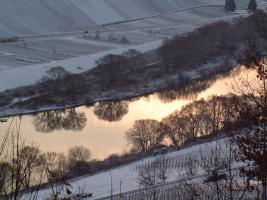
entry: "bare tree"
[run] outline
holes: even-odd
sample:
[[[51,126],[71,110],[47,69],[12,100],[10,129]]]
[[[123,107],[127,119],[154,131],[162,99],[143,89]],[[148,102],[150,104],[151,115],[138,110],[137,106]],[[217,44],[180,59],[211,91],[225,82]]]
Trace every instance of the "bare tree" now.
[[[24,199],[36,199],[40,186],[43,182],[43,176],[41,164],[40,149],[34,144],[28,144],[21,139],[20,134],[20,119],[11,122],[12,124],[8,130],[7,139],[3,141],[7,143],[1,151],[0,158],[1,173],[0,188],[0,193],[1,199],[11,200]]]
[[[251,41],[249,46],[244,64],[248,67],[257,71],[257,77],[258,81],[253,80],[253,83],[246,79],[241,79],[242,86],[237,85],[234,89],[255,105],[257,115],[252,120],[256,120],[257,123],[254,127],[252,126],[237,132],[238,133],[234,139],[235,143],[238,147],[236,151],[236,159],[245,163],[248,163],[250,166],[242,168],[241,171],[247,178],[248,187],[249,189],[250,180],[257,180],[261,182],[263,189],[262,198],[266,200],[267,198],[267,164],[266,160],[267,156],[267,138],[266,134],[267,132],[266,128],[267,110],[267,98],[266,77],[267,79],[266,60],[260,53],[257,49],[255,42]]]
[[[247,177],[247,189],[251,189],[250,181],[260,181],[262,184],[262,189],[263,193],[262,198],[267,200],[267,173],[266,168],[267,170],[267,164],[266,160],[267,156],[267,133],[264,127],[252,127],[251,129],[247,129],[240,131],[240,134],[234,137],[235,143],[238,147],[235,152],[236,156],[236,160],[246,163],[246,165],[240,169],[241,174]]]
[[[184,143],[187,139],[187,133],[186,131],[187,121],[185,117],[181,116],[176,112],[175,112],[163,119],[163,123],[165,123],[170,129],[167,133],[167,137],[170,138],[171,143],[176,146],[179,146]]]
[[[129,63],[129,61],[126,57],[119,55],[109,54],[105,56],[96,61],[97,66],[97,70],[99,70],[101,74],[101,76],[100,83],[103,88],[109,88],[118,82],[121,77],[122,73],[126,71],[131,63]],[[127,68],[125,67],[126,65],[127,67]]]
[[[58,200],[58,199],[62,194],[65,188],[65,184],[67,176],[68,171],[67,169],[66,158],[64,154],[62,153],[50,152],[48,152],[42,155],[43,161],[43,166],[45,170],[47,181],[50,186],[52,192],[51,197],[52,200]]]
[[[53,67],[46,72],[46,75],[42,78],[45,80],[50,80],[54,81],[62,79],[66,76],[66,75],[71,74],[62,67],[60,66],[56,66],[58,67]]]
[[[157,147],[158,145],[162,143],[163,140],[165,135],[165,131],[162,130],[162,124],[155,120],[148,119],[146,120],[136,120],[133,126],[130,130],[126,132],[126,138],[128,142],[132,145],[132,148],[138,152],[145,152]]]
[[[204,134],[202,129],[203,127],[201,126],[204,109],[206,105],[205,101],[202,99],[203,100],[196,101],[193,103],[187,105],[182,108],[179,114],[184,117],[187,122],[186,131],[187,132],[186,134],[189,140],[190,139],[195,138]]]
[[[158,186],[166,181],[168,177],[167,176],[167,172],[168,168],[167,163],[165,157],[160,157],[150,163],[148,163],[139,167],[139,174],[138,179],[140,187],[141,187],[149,191],[146,195],[147,197],[152,199],[154,200],[159,199],[158,197],[161,191],[159,190]]]
[[[69,148],[67,157],[68,159],[69,164],[72,165],[78,162],[84,161],[88,161],[90,159],[91,155],[91,154],[90,150],[82,146],[76,146]]]

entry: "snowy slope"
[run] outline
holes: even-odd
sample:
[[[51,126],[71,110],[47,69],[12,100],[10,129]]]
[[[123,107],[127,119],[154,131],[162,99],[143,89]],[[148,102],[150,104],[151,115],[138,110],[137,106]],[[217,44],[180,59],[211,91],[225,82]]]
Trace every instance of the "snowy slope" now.
[[[181,10],[202,5],[223,5],[225,0],[141,0],[44,0],[0,0],[0,37],[29,35],[53,33],[58,32],[65,32],[81,30],[94,29],[103,24],[113,22],[148,16]],[[238,8],[246,8],[248,0],[237,0]],[[187,11],[191,15],[198,15],[201,17],[208,17],[206,13],[196,13]],[[263,0],[258,0],[258,2],[263,2]]]
[[[23,0],[1,0],[0,13],[0,36],[21,35],[38,34],[42,34],[52,32],[69,31],[86,27],[94,27],[97,25],[86,16],[86,15],[73,5],[71,1],[65,0]]]
[[[161,45],[162,41],[157,41],[149,42],[144,44],[134,45],[130,47],[119,48],[88,55],[70,58],[58,61],[52,61],[47,63],[41,64],[31,65],[25,66],[21,68],[16,68],[0,71],[0,91],[5,91],[3,90],[14,88],[23,85],[29,85],[34,84],[41,79],[41,78],[46,72],[46,71],[55,66],[64,66],[65,69],[73,73],[82,73],[80,72],[96,67],[95,61],[107,54],[120,54],[127,50],[131,48],[138,50],[141,52],[146,52],[157,48]],[[78,68],[82,66],[82,69]],[[18,78],[18,73],[20,75]]]
[[[131,191],[139,188],[138,181],[138,172],[135,167],[143,166],[150,163],[160,157],[157,156],[144,159],[122,167],[116,168],[110,171],[104,172],[91,176],[85,177],[75,180],[69,182],[72,186],[74,192],[82,191],[86,193],[93,193],[93,197],[92,199],[104,197],[110,195],[111,182],[110,174],[112,175],[113,189],[113,194],[118,194],[120,190],[120,180],[121,182],[122,193],[123,192]],[[165,158],[174,159],[178,159],[178,162],[183,162],[189,158],[197,160],[201,160],[201,156],[208,157],[212,154],[211,150],[214,151],[216,145],[220,148],[221,156],[227,157],[228,153],[228,139],[220,139],[222,140],[215,141],[193,146],[182,150],[169,153],[165,155]],[[180,167],[182,168],[169,168],[167,171],[167,182],[173,181],[187,177],[185,173],[186,168]],[[44,199],[49,196],[49,193],[51,193],[50,189],[45,189],[40,191],[38,199]],[[196,174],[203,175],[203,173],[200,168]]]
[[[23,36],[35,35],[35,37],[25,38],[17,42],[8,44],[0,43],[0,91],[26,85],[33,84],[41,78],[49,68],[56,66],[61,66],[74,73],[79,73],[95,67],[94,61],[100,57],[108,53],[112,53],[119,54],[127,49],[134,48],[143,52],[157,48],[161,43],[162,39],[189,32],[202,25],[208,23],[223,19],[229,19],[242,15],[224,12],[224,0],[108,0],[0,0],[0,37]],[[82,38],[84,30],[88,30],[92,34],[99,30],[103,38],[107,37],[112,34],[119,36],[125,36],[130,40],[130,44],[124,45],[119,45],[104,41],[88,41]],[[135,19],[157,15],[157,17],[147,18],[143,20],[107,27],[102,27],[103,24],[118,22],[131,19]],[[249,0],[236,0],[238,9],[246,9]],[[215,6],[190,10],[166,15],[166,13],[171,13],[194,7],[202,6],[204,5],[221,5],[214,7]],[[259,4],[265,2],[265,0],[257,0]],[[67,31],[71,39],[66,35]],[[55,36],[54,33],[61,33]],[[51,35],[43,37],[47,34]],[[16,74],[20,74],[19,78]]]

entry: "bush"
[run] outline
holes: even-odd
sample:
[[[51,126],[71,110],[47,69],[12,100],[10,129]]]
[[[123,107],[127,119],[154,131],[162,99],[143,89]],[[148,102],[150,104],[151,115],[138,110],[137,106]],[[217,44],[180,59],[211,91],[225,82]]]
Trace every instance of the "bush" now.
[[[99,66],[97,67],[109,64],[113,64],[122,63],[126,61],[125,57],[124,57],[120,55],[110,54],[108,54],[103,57],[97,60],[96,63]]]
[[[142,57],[142,53],[140,51],[133,49],[129,49],[129,50],[122,53],[121,56],[123,56],[129,58],[135,58]]]
[[[90,150],[82,146],[75,146],[70,148],[69,147],[68,154],[68,163],[69,161],[70,165],[72,165],[78,162],[85,162],[89,160],[91,156],[91,154]]]
[[[9,37],[7,38],[0,38],[0,43],[5,43],[14,42],[18,41],[18,37]]]
[[[86,78],[82,75],[78,74],[68,74],[70,75],[66,75],[62,80],[60,86],[61,84],[61,90],[63,94],[69,96],[80,95],[84,93],[88,88],[84,86],[86,82]]]
[[[231,11],[232,12],[236,10],[236,7],[235,0],[226,0],[225,5],[225,10],[227,11]]]
[[[70,74],[70,72],[69,72],[62,67],[60,66],[56,66],[58,67],[53,67],[46,71],[46,75],[44,76],[43,76],[42,80],[50,80],[54,81],[63,79],[66,75]]]
[[[84,87],[85,83],[86,83],[86,79],[83,75],[79,74],[72,74],[66,70],[62,67],[53,67],[47,71],[47,74],[41,79],[45,82],[41,83],[44,85],[42,87],[45,92],[49,91],[50,93],[54,93],[66,95],[71,97],[75,95],[79,95],[84,93],[88,88]]]
[[[103,88],[108,88],[114,85],[119,78],[121,74],[127,70],[131,63],[130,63],[126,57],[119,55],[109,54],[105,56],[96,61],[97,66],[99,74],[101,74],[101,76],[100,83]]]
[[[257,4],[255,0],[250,0],[249,4],[248,5],[248,11],[250,12],[254,12],[256,10],[257,6]]]
[[[82,175],[87,174],[89,174],[91,171],[91,164],[89,162],[83,161],[77,161],[69,170],[69,176],[73,177]]]
[[[124,36],[123,35],[120,39],[120,43],[127,44],[129,44],[131,42]]]
[[[0,94],[0,106],[4,106],[10,103],[11,103],[11,102],[13,98],[7,94]]]

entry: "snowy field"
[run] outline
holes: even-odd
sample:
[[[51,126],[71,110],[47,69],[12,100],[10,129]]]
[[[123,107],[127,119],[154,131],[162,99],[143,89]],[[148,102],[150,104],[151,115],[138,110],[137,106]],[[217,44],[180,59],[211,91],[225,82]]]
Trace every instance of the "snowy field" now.
[[[0,15],[1,20],[0,25],[0,37],[2,37],[36,35],[41,35],[62,32],[67,32],[83,30],[90,30],[99,28],[103,24],[119,21],[123,21],[135,18],[140,18],[154,15],[167,13],[204,5],[224,5],[224,0],[164,0],[166,1],[158,0],[74,0],[48,0],[44,1],[40,0],[1,0]],[[213,9],[205,9],[201,11],[189,11],[184,13],[182,18],[178,19],[184,21],[190,19],[195,19],[219,16],[221,13],[214,12]],[[144,24],[151,25],[152,23],[157,24],[169,22],[170,18],[175,19],[175,16],[168,16],[160,19],[146,21]],[[239,9],[243,9],[247,7],[249,0],[237,0],[237,5]]]
[[[119,54],[131,48],[134,48],[143,52],[151,50],[160,46],[163,39],[189,32],[202,25],[223,19],[228,20],[232,18],[244,14],[248,14],[246,12],[228,13],[224,12],[224,0],[168,0],[164,1],[160,0],[65,0],[48,0],[44,1],[40,0],[0,0],[0,4],[4,5],[0,7],[0,38],[11,37],[18,36],[18,41],[10,43],[0,43],[0,91],[20,86],[33,84],[40,79],[49,68],[56,66],[61,66],[74,73],[79,73],[95,67],[95,60],[109,53]],[[245,9],[249,0],[237,0],[237,5],[239,10]],[[145,19],[132,21],[125,23],[116,24],[109,26],[102,26],[106,24],[127,21],[141,18]],[[182,11],[183,10],[193,8],[200,6],[209,6],[190,10]],[[258,0],[259,5],[264,0]]]
[[[139,173],[138,169],[142,167],[147,166],[158,159],[164,159],[169,161],[171,167],[167,168],[166,176],[167,176],[166,182],[172,182],[177,180],[192,179],[188,174],[188,166],[187,161],[191,159],[193,162],[193,166],[195,169],[195,173],[192,177],[202,177],[205,173],[200,166],[201,161],[202,163],[202,158],[207,158],[211,159],[212,155],[214,156],[215,150],[217,145],[218,154],[216,154],[225,159],[229,156],[229,139],[219,139],[221,140],[201,144],[197,145],[177,151],[170,152],[164,155],[160,155],[146,158],[136,162],[126,165],[122,167],[116,168],[110,171],[99,173],[95,175],[91,176],[86,176],[69,182],[73,188],[71,189],[75,193],[81,191],[85,193],[93,193],[93,198],[88,199],[96,199],[108,196],[110,196],[111,188],[111,175],[112,177],[112,182],[113,194],[115,195],[120,193],[120,182],[121,184],[121,192],[126,192],[138,189],[140,188],[139,183]],[[40,191],[38,199],[44,199],[48,197],[51,193],[51,189],[45,189]]]

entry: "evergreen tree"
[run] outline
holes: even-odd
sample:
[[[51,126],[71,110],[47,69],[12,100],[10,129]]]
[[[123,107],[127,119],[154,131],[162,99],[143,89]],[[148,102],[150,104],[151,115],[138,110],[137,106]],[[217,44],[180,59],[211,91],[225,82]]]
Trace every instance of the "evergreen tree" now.
[[[229,0],[225,0],[225,10],[228,11],[229,11]]]
[[[236,10],[236,7],[235,0],[229,0],[229,11],[231,11],[232,12]]]
[[[257,6],[256,0],[250,0],[249,4],[248,5],[248,11],[250,12],[254,12],[256,10]]]
[[[232,12],[236,10],[236,7],[235,0],[226,0],[225,3],[225,10],[227,11],[231,11]]]

